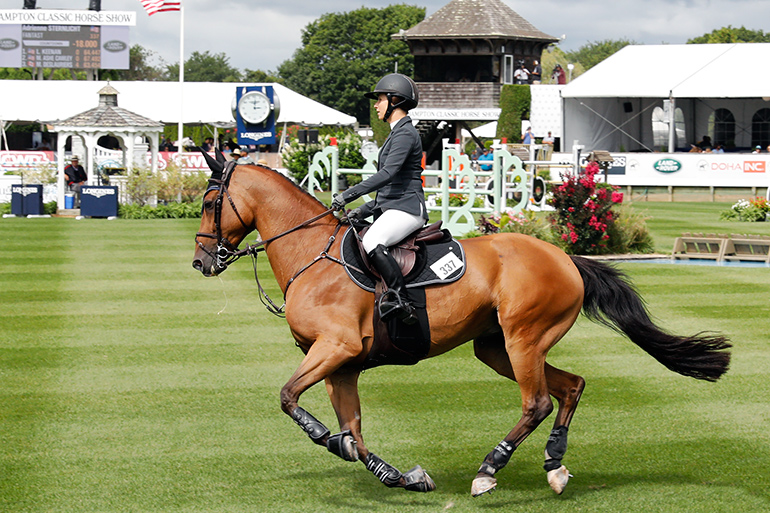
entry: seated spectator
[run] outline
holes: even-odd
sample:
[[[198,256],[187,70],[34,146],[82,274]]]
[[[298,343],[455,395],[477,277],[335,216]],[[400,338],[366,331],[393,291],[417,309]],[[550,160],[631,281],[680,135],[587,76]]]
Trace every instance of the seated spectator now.
[[[699,145],[697,145],[701,150],[712,149],[713,146],[710,138],[708,135],[704,135],[702,141],[697,144]]]
[[[75,193],[75,208],[80,208],[81,187],[87,182],[87,175],[83,167],[79,164],[79,160],[78,156],[73,156],[71,159],[71,163],[64,169],[65,177],[69,189]]]

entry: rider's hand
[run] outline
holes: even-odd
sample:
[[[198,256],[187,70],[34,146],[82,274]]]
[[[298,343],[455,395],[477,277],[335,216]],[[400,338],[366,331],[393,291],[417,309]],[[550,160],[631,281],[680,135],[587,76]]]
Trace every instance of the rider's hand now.
[[[363,220],[362,216],[362,212],[360,207],[357,207],[347,213],[347,218],[352,221],[361,221]]]
[[[342,210],[344,207],[346,202],[343,198],[342,194],[337,194],[333,199],[331,204],[331,208],[334,210]]]

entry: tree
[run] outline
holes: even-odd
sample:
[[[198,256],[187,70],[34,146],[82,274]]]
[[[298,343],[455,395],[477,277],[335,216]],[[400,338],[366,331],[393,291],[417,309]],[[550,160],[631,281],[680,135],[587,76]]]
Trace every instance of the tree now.
[[[716,29],[711,32],[687,41],[688,44],[707,44],[730,43],[763,43],[770,42],[770,33],[765,33],[761,30],[755,30],[747,29],[742,26],[738,29],[728,25],[727,27]]]
[[[252,70],[247,68],[244,71],[243,81],[247,82],[262,83],[278,83],[283,84],[284,80],[278,76],[278,72],[274,71]]]
[[[184,80],[190,82],[239,82],[242,78],[241,72],[229,64],[229,59],[224,52],[216,54],[212,54],[208,51],[201,52],[193,51],[189,59],[185,61],[185,73]],[[175,63],[167,66],[167,71],[166,75],[168,80],[178,80],[179,76],[179,64]]]
[[[614,54],[625,46],[639,44],[633,41],[624,39],[618,40],[608,40],[598,41],[581,46],[578,50],[567,53],[568,59],[572,62],[581,64],[585,71]]]
[[[408,29],[423,20],[426,9],[414,6],[393,5],[381,9],[363,8],[346,13],[330,13],[307,25],[302,32],[302,46],[294,52],[293,57],[280,65],[278,71],[287,87],[324,104],[354,116],[363,124],[369,123],[369,102],[361,95],[373,88],[379,78],[398,67],[398,71],[409,75],[413,73],[413,59],[404,41],[391,39],[391,35],[402,29]]]
[[[164,80],[165,76],[165,72],[162,60],[156,57],[155,52],[145,48],[140,45],[136,44],[129,48],[129,69],[123,70],[100,70],[99,77],[101,80],[132,81],[157,81]],[[160,61],[158,65],[152,63],[156,58]]]

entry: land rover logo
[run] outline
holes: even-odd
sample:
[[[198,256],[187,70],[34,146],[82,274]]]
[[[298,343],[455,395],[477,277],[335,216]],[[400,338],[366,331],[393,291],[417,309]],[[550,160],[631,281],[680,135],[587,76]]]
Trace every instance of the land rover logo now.
[[[665,173],[672,173],[680,170],[682,166],[680,162],[674,159],[670,158],[659,159],[656,163],[655,161],[654,167],[657,171]]]
[[[113,40],[106,42],[103,46],[104,49],[111,52],[119,52],[124,51],[127,47],[126,43],[122,41],[118,40]]]
[[[9,38],[0,39],[0,50],[13,50],[19,47],[19,43],[17,40]]]

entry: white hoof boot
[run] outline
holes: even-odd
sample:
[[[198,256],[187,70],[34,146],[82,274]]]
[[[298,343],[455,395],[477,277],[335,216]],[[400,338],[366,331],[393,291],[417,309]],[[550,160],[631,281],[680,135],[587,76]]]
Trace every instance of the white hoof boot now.
[[[491,476],[485,475],[481,477],[477,477],[473,480],[471,492],[472,496],[476,497],[488,492],[493,492],[496,487],[496,478]]]
[[[566,467],[562,465],[560,468],[548,471],[547,478],[549,485],[556,494],[561,494],[566,486],[571,476]]]

